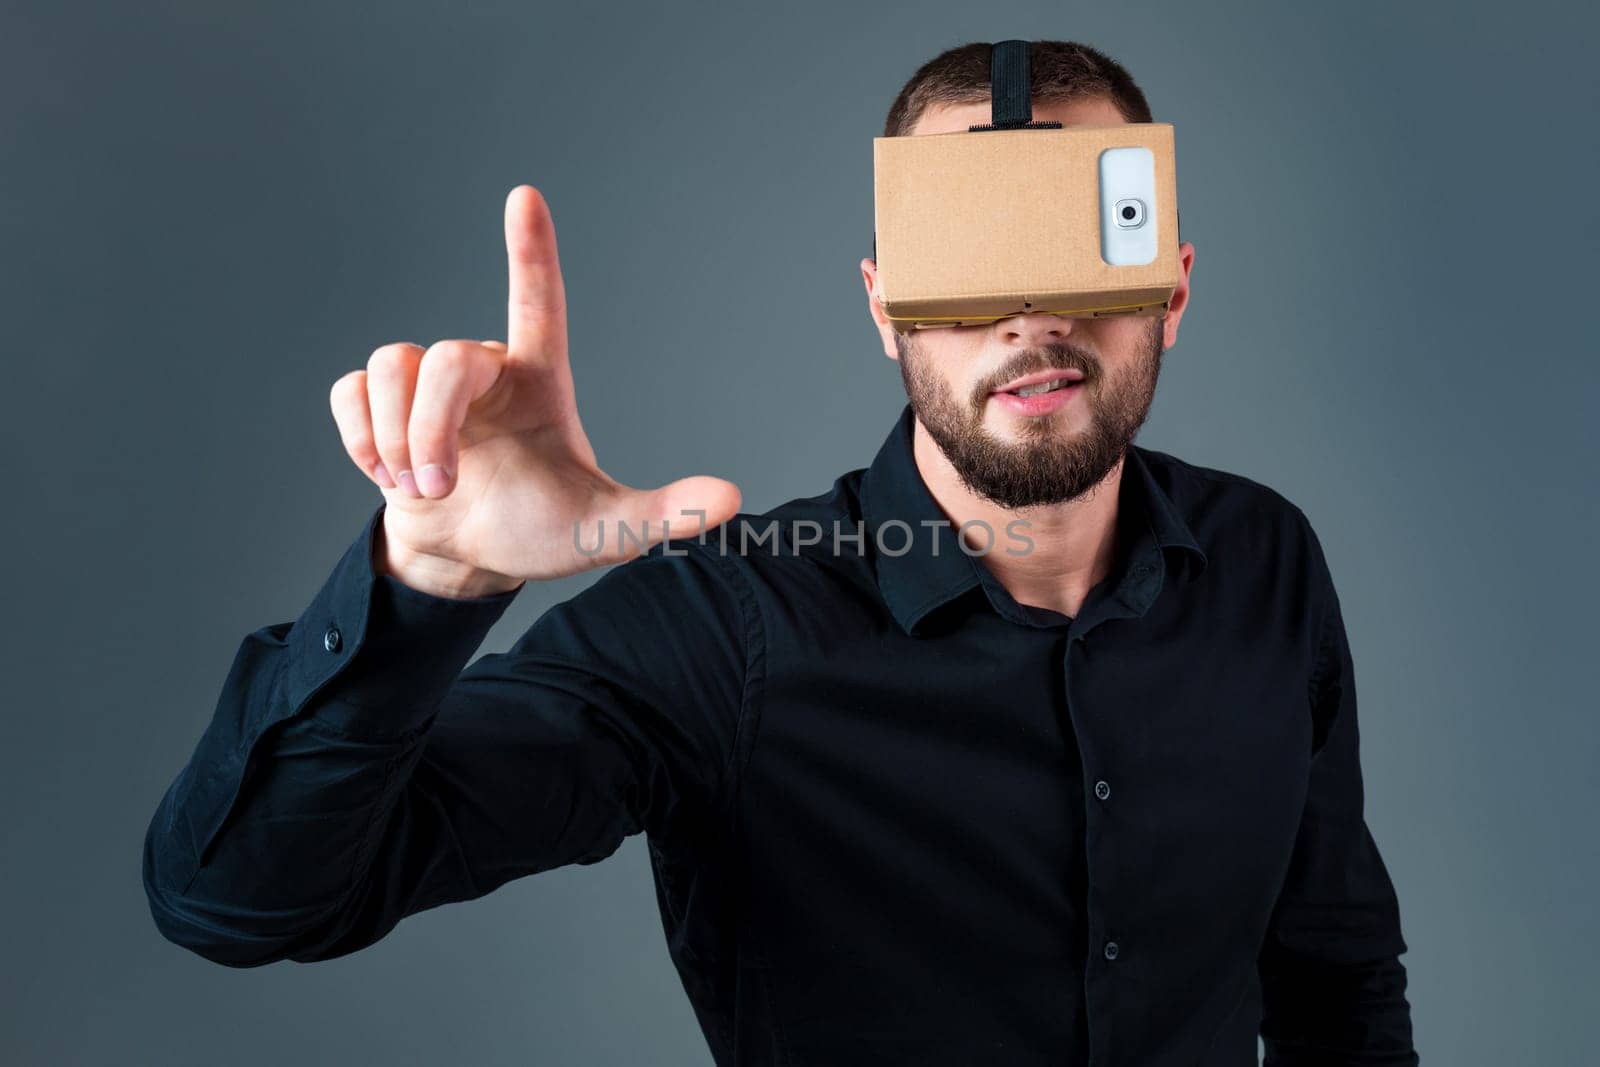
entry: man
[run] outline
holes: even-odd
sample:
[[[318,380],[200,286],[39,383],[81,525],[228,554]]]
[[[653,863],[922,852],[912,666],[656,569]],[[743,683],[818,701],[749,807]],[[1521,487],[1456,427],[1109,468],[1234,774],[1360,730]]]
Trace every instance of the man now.
[[[708,476],[638,491],[603,474],[576,414],[554,228],[542,195],[522,185],[507,198],[508,340],[386,345],[332,388],[331,405],[347,452],[385,497],[303,615],[245,638],[210,726],[150,823],[144,881],[160,932],[208,959],[235,966],[330,959],[374,943],[410,913],[484,895],[517,876],[609,857],[628,835],[645,831],[668,946],[718,1064],[1254,1064],[1259,1033],[1271,1064],[1414,1064],[1398,902],[1364,817],[1353,668],[1336,592],[1318,540],[1301,510],[1267,486],[1133,445],[1188,301],[1194,246],[1181,244],[1182,280],[1161,318],[1022,315],[983,325],[896,335],[878,304],[875,262],[861,261],[870,312],[910,402],[870,466],[841,475],[827,493],[744,516],[736,486]],[[1117,63],[1082,44],[1032,43],[1034,118],[1069,125],[1151,120],[1143,94]],[[955,132],[988,119],[989,45],[953,49],[922,67],[896,100],[885,135]],[[508,651],[466,661],[524,584],[608,563],[624,564],[541,617]]]

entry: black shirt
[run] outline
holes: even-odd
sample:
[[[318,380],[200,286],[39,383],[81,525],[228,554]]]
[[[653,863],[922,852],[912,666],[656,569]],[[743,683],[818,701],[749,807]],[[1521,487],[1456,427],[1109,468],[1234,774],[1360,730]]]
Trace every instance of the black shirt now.
[[[1133,445],[1119,488],[1115,564],[1073,617],[1016,602],[944,518],[913,463],[908,407],[870,467],[840,476],[829,492],[657,545],[543,614],[508,650],[467,661],[517,593],[461,601],[432,597],[372,569],[375,512],[301,616],[244,637],[211,722],[149,824],[142,873],[159,931],[207,959],[234,966],[334,958],[375,942],[412,912],[482,896],[515,877],[610,856],[628,835],[645,832],[668,949],[719,1065],[961,1064],[1254,1065],[1260,1032],[1271,1064],[1415,1064],[1396,894],[1364,818],[1354,675],[1338,600],[1319,541],[1302,511],[1270,487]]]

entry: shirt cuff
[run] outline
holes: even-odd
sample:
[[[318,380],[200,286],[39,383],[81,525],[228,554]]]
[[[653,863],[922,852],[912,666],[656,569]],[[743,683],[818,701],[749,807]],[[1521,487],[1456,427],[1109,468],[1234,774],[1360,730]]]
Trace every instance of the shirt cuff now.
[[[522,588],[468,599],[443,598],[412,588],[390,575],[377,573],[373,561],[374,538],[386,504],[381,504],[288,634],[291,657],[286,676],[289,716],[296,716],[314,699],[311,716],[343,733],[369,737],[395,737],[426,724],[471,656]]]

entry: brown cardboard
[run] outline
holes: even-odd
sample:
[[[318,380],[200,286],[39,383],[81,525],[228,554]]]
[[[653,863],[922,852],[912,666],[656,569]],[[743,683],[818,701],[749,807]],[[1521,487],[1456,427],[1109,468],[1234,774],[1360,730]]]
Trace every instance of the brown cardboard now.
[[[897,331],[979,323],[1033,311],[1081,316],[1112,314],[1162,315],[1181,276],[1178,248],[1173,126],[1169,123],[1133,123],[1110,126],[1069,126],[1058,129],[1006,129],[874,138],[875,255],[882,306]],[[1155,172],[1157,256],[1149,264],[1113,266],[1101,259],[1099,157],[1103,149],[1140,145],[1152,151]]]

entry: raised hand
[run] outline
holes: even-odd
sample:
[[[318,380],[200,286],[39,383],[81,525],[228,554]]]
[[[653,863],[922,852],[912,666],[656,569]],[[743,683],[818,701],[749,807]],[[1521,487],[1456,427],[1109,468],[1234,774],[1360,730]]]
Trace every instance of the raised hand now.
[[[470,596],[512,589],[524,580],[552,578],[629,559],[669,535],[675,538],[698,533],[703,511],[705,527],[714,527],[735,515],[742,499],[736,486],[720,478],[693,475],[647,491],[623,485],[601,471],[578,416],[569,361],[565,298],[553,223],[546,201],[532,185],[512,189],[505,204],[505,235],[509,268],[507,341],[443,340],[424,348],[400,342],[374,350],[364,370],[353,370],[333,383],[329,402],[346,452],[384,493],[383,567],[406,583],[439,595]],[[618,523],[638,538],[619,536]]]

